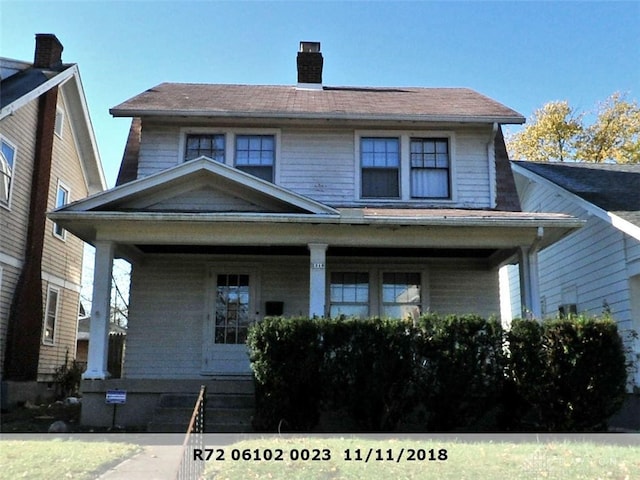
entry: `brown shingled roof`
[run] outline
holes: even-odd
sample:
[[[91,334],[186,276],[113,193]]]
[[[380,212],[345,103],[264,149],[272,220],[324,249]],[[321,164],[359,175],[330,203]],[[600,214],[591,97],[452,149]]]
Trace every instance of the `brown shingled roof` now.
[[[380,88],[326,87],[319,89],[305,89],[292,86],[275,86],[163,83],[132,98],[110,110],[114,116],[121,117],[161,115],[243,117],[270,117],[360,119],[475,122],[524,123],[525,119],[521,114],[475,91],[464,88],[416,88],[410,87]]]

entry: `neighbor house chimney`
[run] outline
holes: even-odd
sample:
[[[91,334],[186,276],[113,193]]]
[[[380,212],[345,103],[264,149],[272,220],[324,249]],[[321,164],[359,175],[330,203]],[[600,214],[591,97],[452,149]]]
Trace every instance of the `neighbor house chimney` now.
[[[311,42],[301,41],[300,48],[297,57],[298,85],[313,88],[322,88],[322,83],[323,58],[320,50],[320,42]]]
[[[36,43],[34,59],[34,68],[53,69],[60,67],[62,63],[62,56],[63,46],[54,34],[36,34]]]

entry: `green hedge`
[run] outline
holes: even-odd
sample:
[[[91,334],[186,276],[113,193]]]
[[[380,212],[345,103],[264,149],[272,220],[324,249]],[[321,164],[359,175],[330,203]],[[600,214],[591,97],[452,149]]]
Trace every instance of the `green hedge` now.
[[[253,427],[261,431],[312,431],[326,415],[337,415],[341,422],[333,429],[365,431],[498,431],[513,430],[562,431],[590,431],[602,428],[607,418],[618,409],[623,398],[626,378],[624,350],[614,322],[610,320],[578,318],[545,322],[514,321],[510,331],[504,332],[496,319],[487,320],[477,316],[441,316],[429,314],[415,322],[377,318],[366,320],[344,319],[268,318],[251,328],[248,342],[256,383],[256,414]]]

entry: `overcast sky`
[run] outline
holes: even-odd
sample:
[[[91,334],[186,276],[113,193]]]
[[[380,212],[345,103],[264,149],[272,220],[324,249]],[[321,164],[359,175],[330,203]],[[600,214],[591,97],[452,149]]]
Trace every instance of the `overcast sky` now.
[[[314,2],[128,1],[41,2],[1,0],[0,5],[0,56],[33,61],[34,33],[55,33],[64,45],[63,61],[78,64],[108,184],[113,187],[120,163],[130,120],[111,118],[108,109],[162,82],[231,83],[292,85],[296,82],[295,58],[300,40],[321,41],[325,64],[324,83],[328,85],[379,86],[470,87],[497,100],[527,116],[550,100],[567,100],[579,110],[588,110],[617,90],[637,99],[640,88],[640,2],[410,2],[404,1]]]

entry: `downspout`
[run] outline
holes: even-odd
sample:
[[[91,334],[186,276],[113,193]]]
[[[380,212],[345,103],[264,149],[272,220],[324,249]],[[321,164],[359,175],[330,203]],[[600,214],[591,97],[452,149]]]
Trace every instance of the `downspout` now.
[[[492,128],[491,134],[487,144],[488,171],[489,181],[490,208],[496,208],[496,192],[497,188],[496,181],[495,147],[495,139],[499,126],[498,122],[494,122]]]

